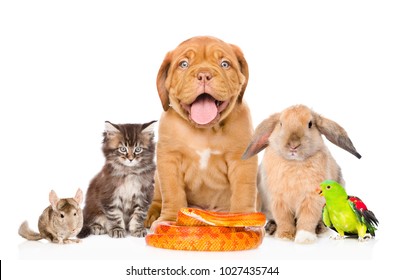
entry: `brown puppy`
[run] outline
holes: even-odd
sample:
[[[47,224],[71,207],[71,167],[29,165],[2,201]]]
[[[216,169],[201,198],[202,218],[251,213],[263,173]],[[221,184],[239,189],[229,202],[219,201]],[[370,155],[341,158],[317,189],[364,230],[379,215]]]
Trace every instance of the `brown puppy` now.
[[[256,157],[245,160],[240,159],[252,136],[253,130],[249,109],[242,99],[248,80],[248,65],[241,51],[237,46],[226,43],[214,37],[194,37],[180,44],[177,48],[166,55],[157,76],[157,88],[164,110],[159,123],[157,150],[157,169],[155,179],[155,195],[146,220],[146,225],[150,226],[154,221],[174,221],[181,207],[196,207],[215,211],[256,212],[256,180],[258,165]]]

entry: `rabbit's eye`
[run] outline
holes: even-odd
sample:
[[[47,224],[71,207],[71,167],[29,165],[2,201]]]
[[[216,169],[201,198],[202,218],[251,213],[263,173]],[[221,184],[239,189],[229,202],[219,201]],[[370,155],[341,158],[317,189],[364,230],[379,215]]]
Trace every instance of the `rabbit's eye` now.
[[[312,121],[309,121],[308,126],[310,129],[312,126]]]
[[[64,215],[62,214],[59,215],[61,216],[59,217],[64,218]]]

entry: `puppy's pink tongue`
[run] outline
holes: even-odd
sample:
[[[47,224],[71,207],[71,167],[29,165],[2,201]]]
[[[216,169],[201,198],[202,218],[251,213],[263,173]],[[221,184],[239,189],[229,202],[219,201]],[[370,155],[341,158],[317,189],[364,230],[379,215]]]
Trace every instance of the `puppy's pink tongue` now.
[[[208,95],[200,95],[192,104],[190,110],[190,116],[192,120],[198,124],[204,125],[209,123],[215,119],[218,113],[218,109],[215,103],[215,99]]]

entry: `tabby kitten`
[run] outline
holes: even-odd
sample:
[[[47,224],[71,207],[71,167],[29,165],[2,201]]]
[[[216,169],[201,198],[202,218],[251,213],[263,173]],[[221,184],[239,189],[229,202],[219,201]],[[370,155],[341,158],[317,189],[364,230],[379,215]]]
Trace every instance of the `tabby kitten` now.
[[[83,210],[84,220],[84,225],[77,237],[84,238],[92,234],[98,235],[107,233],[110,237],[117,238],[125,237],[127,233],[137,237],[143,237],[147,234],[144,224],[148,209],[153,198],[154,186],[154,175],[156,167],[154,160],[155,153],[154,126],[155,121],[142,124],[114,124],[106,121],[102,149],[106,160],[102,169],[92,180],[87,191],[85,206]]]

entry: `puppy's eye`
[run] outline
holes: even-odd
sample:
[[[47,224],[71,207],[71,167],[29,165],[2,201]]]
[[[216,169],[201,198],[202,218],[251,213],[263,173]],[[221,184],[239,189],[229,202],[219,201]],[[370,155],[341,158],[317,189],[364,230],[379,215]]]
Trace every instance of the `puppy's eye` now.
[[[308,126],[310,129],[312,126],[312,121],[309,121]]]
[[[120,148],[118,149],[120,153],[125,154],[127,153],[127,148],[123,146],[120,146],[122,147],[118,147]]]
[[[220,65],[221,67],[226,69],[230,67],[230,62],[225,60],[223,60]]]
[[[180,62],[179,65],[181,68],[185,69],[189,67],[189,65],[188,61],[184,60]]]

